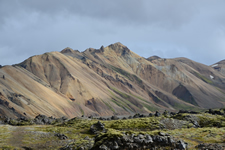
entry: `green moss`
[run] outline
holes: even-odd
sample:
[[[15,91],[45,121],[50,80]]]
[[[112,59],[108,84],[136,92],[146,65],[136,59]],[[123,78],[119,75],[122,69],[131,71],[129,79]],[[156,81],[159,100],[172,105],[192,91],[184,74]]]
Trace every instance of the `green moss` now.
[[[77,139],[76,141],[71,144],[70,144],[73,148],[78,149],[82,148],[80,147],[84,147],[89,144],[90,144],[90,141],[88,140],[81,139]],[[94,141],[91,142],[94,144]]]
[[[110,87],[113,91],[122,97],[126,99],[130,98],[130,96],[128,94],[124,93],[113,87]]]
[[[0,150],[14,150],[16,148],[12,146],[2,146],[4,147],[0,147]]]
[[[138,104],[141,104],[149,110],[151,111],[155,111],[158,110],[155,106],[151,106],[154,104],[152,104],[146,100],[138,96],[131,94],[127,94],[123,92],[122,92],[117,89],[113,87],[110,87],[112,90],[123,98],[125,99],[118,98],[120,97],[115,96],[115,95],[111,90],[110,92],[114,98],[113,100],[112,98],[112,102],[113,102],[127,111],[127,109],[132,112],[134,111],[129,107],[132,106],[137,107],[129,101],[129,99],[133,99],[136,98],[142,101],[142,102]]]
[[[178,110],[179,109],[185,110],[198,111],[203,111],[204,109],[198,107],[185,104],[181,103],[174,103],[172,106],[176,109]]]
[[[82,114],[83,116],[84,114],[84,112],[82,108],[80,107],[79,106],[80,111]]]
[[[140,87],[143,83],[143,82],[140,78],[135,75],[132,75],[132,76],[134,79],[138,84]]]
[[[96,147],[100,145],[106,141],[107,140],[108,142],[111,138],[112,139],[123,136],[123,133],[122,135],[121,131],[116,130],[112,129],[108,129],[106,133],[100,133],[97,137],[95,141],[96,141],[95,145],[93,146]]]
[[[198,118],[198,122],[201,127],[225,127],[225,117],[223,116],[217,115],[213,115],[206,113],[203,113],[199,114],[195,114],[194,116]],[[190,115],[191,114],[182,113],[181,114],[177,114],[171,118],[182,120],[185,120],[185,117]]]
[[[132,108],[131,110],[129,106],[122,101],[118,101],[114,99],[111,99],[111,101],[117,105],[122,108],[126,111],[128,111],[128,110],[132,112],[133,112]]]
[[[9,130],[9,126],[0,126],[0,147],[4,145],[8,142],[8,140],[11,136],[11,131]]]
[[[104,101],[103,101],[108,108],[110,108],[110,110],[111,110],[115,113],[117,112],[112,108],[114,107],[110,107],[112,106],[108,103]]]
[[[201,114],[195,115],[200,119],[199,123],[201,127],[225,127],[225,118],[223,116],[217,115],[213,115],[206,113]]]
[[[140,129],[149,130],[153,130],[160,129],[162,126],[159,121],[159,118],[151,117],[147,117],[149,118],[138,118],[134,119],[120,120],[116,120],[109,122],[111,123],[106,123],[106,127],[109,128],[120,130],[142,130]]]
[[[194,75],[203,81],[210,84],[213,84],[213,82],[209,79],[202,75],[196,72],[194,72]]]
[[[176,138],[180,138],[189,143],[189,148],[191,149],[193,148],[200,143],[224,143],[225,136],[225,128],[191,128],[187,129],[179,129],[167,131],[164,132],[168,133]]]
[[[144,101],[141,103],[143,106],[146,107],[148,110],[150,110],[150,111],[155,111],[159,109],[154,105],[152,103],[138,96],[132,94],[130,94],[132,96],[142,101]],[[144,103],[143,103],[144,102]]]
[[[158,110],[156,107],[152,106],[151,106],[148,104],[142,103],[142,105],[148,109],[148,110],[153,112],[154,111]]]
[[[113,98],[110,100],[117,105],[122,108],[126,111],[133,112],[133,110],[129,107],[132,105],[134,105],[127,100],[126,99],[122,99],[117,96],[111,91],[109,89],[109,91]],[[126,98],[127,96],[128,98],[128,95],[124,93],[121,92],[121,94],[124,94]],[[120,91],[114,88],[116,90],[120,92]],[[134,107],[136,107],[135,105]]]
[[[131,74],[122,69],[116,67],[111,65],[109,65],[111,69],[117,72],[122,75],[126,78],[130,80],[131,81],[133,81],[131,77]]]
[[[57,125],[57,127],[71,127],[77,129],[89,129],[92,124],[97,123],[97,120],[93,120],[78,118],[76,117],[62,124]]]
[[[110,64],[110,68],[115,71],[122,75],[126,78],[133,82],[135,82],[140,86],[142,86],[143,82],[140,78],[133,74],[131,74],[124,70],[111,65]]]

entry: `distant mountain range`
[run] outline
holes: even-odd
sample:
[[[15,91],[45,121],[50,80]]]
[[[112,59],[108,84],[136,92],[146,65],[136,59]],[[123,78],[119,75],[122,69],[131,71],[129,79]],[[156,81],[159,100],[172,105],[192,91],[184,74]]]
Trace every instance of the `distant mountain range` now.
[[[0,68],[0,115],[4,116],[13,117],[25,116],[29,118],[33,118],[39,114],[50,116],[59,117],[65,116],[69,118],[82,115],[89,116],[98,116],[125,115],[132,113],[149,113],[157,110],[161,111],[164,110],[175,111],[181,109],[189,109],[194,110],[208,108],[217,108],[224,107],[225,103],[225,60],[219,62],[209,66],[184,58],[164,59],[157,56],[153,56],[146,59],[136,54],[120,43],[116,43],[108,46],[97,49],[90,48],[82,52],[77,51],[70,48],[66,48],[60,52],[52,52],[30,57],[22,63],[11,66],[4,66]]]

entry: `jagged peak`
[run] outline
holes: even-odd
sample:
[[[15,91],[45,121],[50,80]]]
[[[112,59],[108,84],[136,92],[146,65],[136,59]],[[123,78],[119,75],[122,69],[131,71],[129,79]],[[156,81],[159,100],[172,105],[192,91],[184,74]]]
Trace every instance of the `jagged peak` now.
[[[126,46],[119,42],[117,42],[108,46],[109,47],[113,49],[115,49],[119,47],[128,48]]]
[[[155,55],[153,56],[152,56],[146,59],[149,61],[152,61],[157,59],[161,59],[161,57]]]
[[[115,52],[123,55],[130,54],[131,51],[124,45],[119,42],[112,44],[107,47],[109,48],[115,51]]]
[[[75,50],[71,49],[73,48],[68,47],[64,48],[61,52],[62,53],[71,53]]]
[[[97,49],[91,48],[87,48],[84,52],[84,53],[89,52],[91,53],[95,51]]]

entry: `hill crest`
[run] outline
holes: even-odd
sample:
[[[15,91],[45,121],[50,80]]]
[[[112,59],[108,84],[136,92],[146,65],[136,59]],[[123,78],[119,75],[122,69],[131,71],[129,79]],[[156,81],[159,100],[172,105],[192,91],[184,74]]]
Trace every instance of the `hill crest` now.
[[[186,58],[164,59],[154,56],[147,59],[141,57],[119,42],[110,45],[106,47],[102,46],[98,49],[89,48],[83,52],[80,52],[67,47],[60,52],[52,52],[31,57],[19,64],[12,66],[7,66],[0,69],[0,76],[5,76],[5,79],[0,78],[0,114],[12,117],[24,116],[33,117],[40,114],[57,117],[66,116],[70,118],[76,116],[87,115],[105,116],[116,115],[123,115],[137,113],[148,113],[157,110],[162,111],[166,110],[175,111],[179,109],[192,109],[215,108],[221,107],[225,105],[225,76],[223,73],[224,64],[220,64],[222,69],[218,70],[214,67],[195,62]]]

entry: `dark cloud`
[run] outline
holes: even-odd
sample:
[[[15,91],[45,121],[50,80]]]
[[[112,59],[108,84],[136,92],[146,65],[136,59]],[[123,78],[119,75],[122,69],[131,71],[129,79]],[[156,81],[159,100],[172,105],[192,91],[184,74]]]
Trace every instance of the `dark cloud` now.
[[[116,0],[112,1],[98,0],[79,1],[69,0],[65,1],[57,0],[38,1],[22,0],[6,1],[8,0],[0,0],[0,64],[11,64],[18,63],[33,55],[40,54],[51,51],[59,51],[68,46],[74,49],[78,49],[82,51],[89,47],[99,48],[102,45],[108,45],[119,41],[130,48],[131,50],[144,57],[148,57],[154,55],[167,58],[180,57],[186,57],[209,65],[225,58],[225,9],[222,7],[225,6],[225,1],[221,0],[214,1],[208,0],[201,0],[197,1],[191,0],[175,0],[167,1],[145,0]]]

